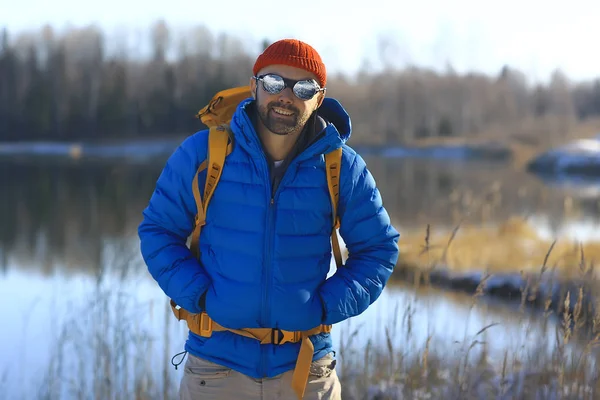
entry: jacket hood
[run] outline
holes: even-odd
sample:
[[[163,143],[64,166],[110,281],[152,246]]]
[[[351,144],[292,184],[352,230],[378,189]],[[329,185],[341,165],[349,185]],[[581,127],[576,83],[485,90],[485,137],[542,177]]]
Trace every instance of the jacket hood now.
[[[325,120],[328,125],[331,124],[336,129],[341,141],[345,144],[349,139],[351,135],[351,120],[349,115],[338,100],[326,97],[323,101],[321,107],[317,110],[317,114]]]

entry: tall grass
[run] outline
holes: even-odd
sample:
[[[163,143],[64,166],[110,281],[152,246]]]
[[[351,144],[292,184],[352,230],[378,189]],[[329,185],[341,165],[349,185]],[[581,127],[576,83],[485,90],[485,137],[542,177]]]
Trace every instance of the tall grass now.
[[[523,314],[536,303],[539,319],[555,327],[555,336],[551,344],[541,337],[534,346],[506,348],[500,357],[491,354],[490,345],[502,332],[494,323],[483,326],[474,334],[467,334],[450,349],[440,336],[429,333],[426,338],[419,337],[414,320],[417,310],[413,303],[397,304],[387,324],[376,327],[380,330],[362,346],[357,340],[363,328],[351,322],[338,326],[342,344],[336,350],[344,400],[422,399],[600,399],[600,385],[596,348],[600,339],[600,307],[591,308],[592,303],[599,302],[585,252],[581,251],[578,267],[587,278],[586,283],[565,291],[558,301],[555,297],[542,298],[537,291],[541,281],[529,280],[522,286],[519,306],[514,312]],[[110,260],[105,259],[111,270],[100,270],[93,290],[85,303],[74,303],[69,306],[69,315],[61,324],[52,345],[50,361],[44,378],[36,390],[36,399],[177,399],[178,373],[170,363],[173,346],[183,345],[185,328],[174,323],[165,298],[165,309],[136,298],[135,290],[139,283],[149,279],[137,259],[118,253]],[[434,285],[429,276],[442,266],[461,230],[458,224],[438,253],[434,253],[431,230],[428,226],[418,251],[428,262],[418,276],[407,279],[417,289],[431,289]],[[488,293],[486,286],[493,274],[487,272],[470,295],[469,309],[484,303]],[[547,264],[555,247],[551,245],[541,262],[540,277],[553,267]]]
[[[171,358],[169,342],[173,339],[171,329],[173,325],[170,318],[158,321],[154,314],[157,308],[151,300],[140,299],[137,294],[140,285],[148,283],[148,277],[140,267],[139,257],[131,254],[134,250],[122,244],[110,255],[105,255],[104,262],[108,267],[99,269],[94,281],[90,283],[91,291],[83,303],[77,298],[68,302],[66,317],[57,314],[56,319],[64,317],[57,332],[48,332],[55,340],[51,343],[49,363],[34,396],[25,398],[48,399],[176,399],[177,393],[169,362]],[[24,392],[31,392],[33,388],[23,388]]]
[[[488,351],[488,342],[494,339],[494,324],[483,326],[475,335],[467,336],[451,350],[437,346],[432,336],[428,336],[423,347],[400,347],[396,345],[399,337],[411,335],[409,312],[408,318],[403,330],[393,334],[383,326],[388,337],[385,346],[375,346],[372,342],[363,349],[353,347],[352,339],[358,329],[347,335],[340,351],[343,360],[341,378],[343,383],[344,399],[515,399],[594,399],[600,397],[600,382],[597,369],[596,338],[567,349],[571,340],[566,313],[563,324],[557,326],[555,340],[552,351],[547,351],[548,344],[542,340],[535,346],[524,349],[519,347],[505,349],[501,359],[491,357]]]
[[[105,399],[148,398],[157,391],[151,371],[154,367],[147,358],[148,350],[151,346],[152,336],[136,323],[136,315],[145,307],[131,303],[121,292],[99,291],[89,303],[78,309],[73,317],[65,322],[51,351],[51,359],[45,379],[38,393],[39,399]]]
[[[482,338],[495,324],[484,326],[472,337],[465,336],[456,353],[450,354],[447,348],[432,352],[432,337],[428,336],[424,346],[420,348],[410,347],[396,348],[393,344],[398,343],[397,336],[410,338],[412,334],[410,305],[405,309],[402,332],[391,331],[385,326],[386,346],[375,347],[370,343],[365,349],[353,350],[353,340],[358,333],[359,328],[346,336],[340,353],[346,361],[342,363],[345,399],[563,399],[600,399],[600,373],[597,367],[598,353],[596,349],[600,341],[600,297],[592,274],[593,266],[586,266],[585,255],[581,246],[579,268],[584,278],[578,286],[567,288],[558,299],[554,293],[540,299],[536,289],[540,287],[541,278],[548,269],[548,260],[555,245],[554,241],[545,254],[537,279],[527,279],[521,290],[519,313],[527,308],[543,306],[538,318],[549,324],[556,322],[554,342],[548,344],[540,337],[535,347],[506,349],[501,360],[489,357],[488,341]],[[452,230],[446,243],[433,258],[430,253],[432,246],[429,226],[427,226],[423,243],[418,253],[430,262],[403,277],[416,285],[432,285],[429,277],[438,267],[446,265],[448,251],[457,235],[460,225]],[[486,285],[491,275],[484,273],[472,295],[471,308],[486,295]],[[577,346],[569,346],[575,339]]]

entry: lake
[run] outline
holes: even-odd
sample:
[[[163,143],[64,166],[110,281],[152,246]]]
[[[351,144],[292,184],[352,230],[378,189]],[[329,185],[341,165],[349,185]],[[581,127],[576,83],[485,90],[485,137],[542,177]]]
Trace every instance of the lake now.
[[[51,159],[29,160],[25,158],[0,161],[0,312],[2,323],[0,349],[0,398],[18,399],[99,397],[106,398],[135,391],[159,393],[175,389],[182,370],[172,367],[170,358],[182,351],[186,333],[185,324],[176,322],[167,307],[167,300],[146,271],[138,252],[137,226],[165,159],[157,156],[153,162],[89,162]],[[565,235],[583,240],[598,236],[599,197],[593,184],[572,187],[557,186],[498,162],[467,161],[418,158],[382,158],[371,154],[365,158],[381,190],[386,205],[399,231],[424,231],[427,224],[440,229],[450,229],[467,213],[472,220],[498,224],[512,216],[529,215],[542,236]],[[492,300],[479,300],[474,306],[470,295],[431,288],[417,288],[404,282],[392,281],[378,301],[366,313],[336,326],[332,334],[339,348],[343,343],[346,354],[359,353],[367,346],[401,348],[409,357],[420,357],[431,334],[430,351],[445,355],[463,353],[482,328],[498,322],[483,334],[492,358],[501,359],[506,352],[541,351],[555,340],[555,323],[546,323],[536,312],[520,312],[512,305]],[[98,377],[115,377],[109,385]]]

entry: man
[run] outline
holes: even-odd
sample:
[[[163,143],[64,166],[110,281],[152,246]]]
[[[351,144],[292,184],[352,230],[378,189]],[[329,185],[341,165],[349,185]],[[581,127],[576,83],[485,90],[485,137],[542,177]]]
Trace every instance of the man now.
[[[214,324],[225,328],[203,337],[190,331],[185,348],[189,355],[180,389],[181,399],[294,399],[303,395],[305,399],[340,399],[342,390],[336,373],[330,332],[319,327],[332,325],[363,312],[379,297],[397,261],[399,234],[392,226],[373,178],[361,157],[345,144],[351,133],[351,119],[338,101],[325,97],[326,69],[317,50],[298,40],[285,39],[272,44],[257,58],[250,81],[252,96],[239,104],[230,123],[234,146],[225,162],[220,180],[213,194],[199,242],[200,258],[195,259],[185,243],[193,228],[196,207],[191,187],[195,172],[207,155],[207,130],[200,131],[184,141],[169,159],[158,181],[139,229],[142,253],[151,274],[166,294],[188,313],[205,313]],[[325,171],[324,154],[342,146],[338,213],[341,222],[340,233],[349,251],[348,260],[330,277],[332,210]],[[310,373],[299,389],[294,374],[305,340],[308,344]],[[242,335],[242,329],[269,328],[264,341]],[[299,340],[276,343],[282,331],[306,332]]]

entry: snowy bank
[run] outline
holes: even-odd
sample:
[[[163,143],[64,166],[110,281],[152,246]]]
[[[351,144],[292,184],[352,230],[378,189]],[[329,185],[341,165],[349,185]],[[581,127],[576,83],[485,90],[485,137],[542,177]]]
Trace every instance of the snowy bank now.
[[[76,142],[28,142],[0,143],[0,157],[20,158],[18,157],[63,158],[75,160],[86,159],[101,159],[112,160],[117,159],[137,162],[153,160],[158,157],[168,157],[176,148],[181,141],[180,136],[171,138],[136,140],[106,143]]]
[[[549,269],[543,273],[529,272],[505,272],[490,274],[480,271],[455,271],[443,266],[428,270],[409,265],[398,265],[393,275],[393,279],[398,279],[413,283],[428,284],[441,289],[459,291],[474,295],[478,295],[503,301],[508,305],[522,306],[543,311],[551,311],[562,318],[563,313],[568,309],[569,314],[573,314],[579,304],[583,322],[582,330],[591,329],[594,323],[594,317],[597,311],[599,296],[599,292],[596,281],[588,275],[583,274],[578,278],[572,278],[566,279],[558,273]],[[570,301],[564,302],[568,293]]]
[[[528,171],[542,175],[550,175],[560,179],[561,177],[582,176],[600,176],[600,141],[595,139],[580,139],[563,146],[550,150],[540,155],[527,164]]]
[[[182,136],[172,136],[174,137],[127,140],[108,143],[72,142],[28,142],[0,143],[0,157],[17,157],[28,156],[76,159],[86,158],[111,160],[116,158],[133,161],[142,161],[157,156],[168,156],[180,143],[186,137]],[[512,148],[498,142],[470,143],[426,143],[414,145],[377,145],[357,144],[352,146],[363,155],[372,155],[389,158],[423,158],[466,161],[473,160],[484,160],[502,162],[509,161],[513,155]]]
[[[507,161],[511,159],[513,155],[512,149],[509,147],[500,143],[492,142],[473,144],[459,143],[435,144],[428,144],[409,146],[386,145],[384,146],[370,146],[356,145],[354,147],[359,153],[391,158],[430,158],[434,159],[471,160]]]

